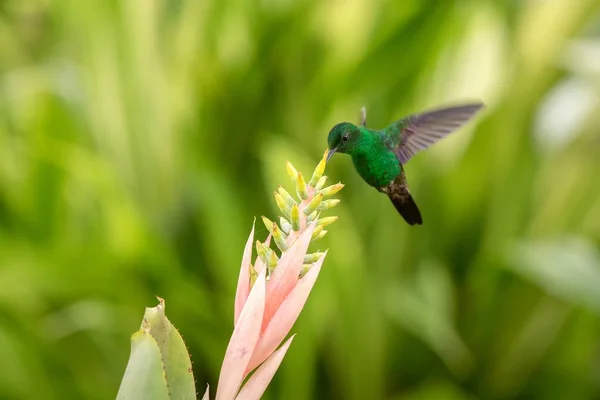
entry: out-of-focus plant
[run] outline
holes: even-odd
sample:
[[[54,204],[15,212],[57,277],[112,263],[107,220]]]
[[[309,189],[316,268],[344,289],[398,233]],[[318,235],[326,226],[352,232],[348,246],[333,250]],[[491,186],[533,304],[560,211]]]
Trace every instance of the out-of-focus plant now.
[[[337,220],[335,216],[321,217],[321,212],[334,207],[340,200],[329,198],[343,188],[341,182],[324,188],[327,178],[323,175],[326,165],[326,151],[309,181],[288,162],[287,171],[295,185],[296,199],[280,185],[274,194],[275,200],[282,214],[279,218],[279,224],[263,216],[262,220],[270,234],[264,242],[256,241],[254,246],[257,254],[254,264],[251,263],[254,234],[253,226],[243,253],[234,306],[234,330],[227,348],[221,370],[216,396],[216,400],[241,399],[257,399],[261,397],[281,363],[294,337],[290,337],[281,347],[277,349],[297,319],[316,281],[327,252],[306,253],[310,243],[324,237],[327,232],[324,228]],[[133,335],[130,360],[117,399],[132,399],[195,398],[191,363],[181,337],[164,315],[164,301],[158,307],[147,309],[140,331]],[[210,399],[208,386],[203,398]],[[279,251],[279,256],[271,246],[272,242]],[[240,390],[243,380],[249,378]]]

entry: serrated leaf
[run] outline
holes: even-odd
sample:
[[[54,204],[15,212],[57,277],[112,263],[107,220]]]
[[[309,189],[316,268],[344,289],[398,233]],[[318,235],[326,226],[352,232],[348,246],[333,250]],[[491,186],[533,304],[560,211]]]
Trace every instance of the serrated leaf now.
[[[191,363],[186,347],[180,334],[167,318],[165,314],[165,302],[159,298],[160,304],[155,307],[146,309],[140,330],[132,336],[132,349],[129,362],[121,384],[117,398],[121,400],[138,399],[180,399],[184,400],[196,398],[195,387]]]
[[[136,399],[149,400],[168,400],[169,398],[160,350],[156,341],[149,333],[141,330],[132,335],[132,344],[130,358],[117,396],[117,400],[132,400]]]

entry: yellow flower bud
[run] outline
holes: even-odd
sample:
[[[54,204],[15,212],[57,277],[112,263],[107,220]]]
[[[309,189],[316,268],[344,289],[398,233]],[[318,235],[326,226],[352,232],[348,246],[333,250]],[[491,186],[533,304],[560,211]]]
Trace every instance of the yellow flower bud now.
[[[316,167],[310,180],[309,183],[311,186],[315,186],[320,178],[321,178],[325,170],[326,164],[326,158],[328,151],[326,151],[323,156],[323,157]]]
[[[286,163],[286,169],[289,176],[292,181],[296,181],[298,177],[298,172],[288,160]]]
[[[330,217],[319,218],[321,219],[317,220],[317,225],[323,226],[324,227],[329,225],[336,221],[339,218],[336,216],[328,216]]]
[[[311,238],[314,239],[320,234],[323,229],[323,226],[316,226],[312,234]]]
[[[273,234],[272,230],[273,222],[266,217],[265,216],[261,216],[263,222],[267,230],[272,234]]]
[[[296,183],[297,183],[296,188],[298,196],[303,200],[307,199],[308,195],[307,186],[303,176],[301,173],[298,173]]]
[[[280,193],[276,192],[274,192],[274,196],[276,203],[278,207],[284,216],[289,217],[289,211],[290,207],[289,206],[285,201],[283,197]]]
[[[318,240],[322,238],[326,235],[328,231],[323,229],[324,230],[321,230],[319,234],[311,240],[315,241]]]
[[[290,222],[294,231],[298,231],[300,228],[300,213],[298,204],[294,204],[291,209],[290,214]]]
[[[320,204],[323,198],[323,194],[319,193],[319,194],[315,195],[308,205],[304,208],[303,213],[306,215],[308,215],[315,211]]]
[[[326,182],[327,178],[327,176],[322,176],[318,181],[316,185],[314,186],[317,191],[321,190],[324,186]]]
[[[324,197],[328,197],[333,195],[340,191],[344,186],[345,185],[341,183],[337,183],[337,184],[332,185],[325,188],[319,191],[319,193],[322,193]]]

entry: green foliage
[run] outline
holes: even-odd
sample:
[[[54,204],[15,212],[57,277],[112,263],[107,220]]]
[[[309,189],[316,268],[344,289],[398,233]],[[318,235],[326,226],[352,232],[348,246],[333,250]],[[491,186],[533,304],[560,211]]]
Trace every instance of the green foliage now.
[[[131,337],[131,355],[117,396],[117,400],[140,399],[154,400],[167,399],[196,399],[196,394],[191,362],[182,338],[176,328],[170,323],[165,314],[165,303],[161,300],[158,306],[146,309],[140,330]]]
[[[0,319],[0,399],[102,399],[115,397],[128,360],[130,333],[137,328],[140,309],[159,295],[169,302],[169,316],[185,338],[192,358],[198,393],[215,384],[232,328],[234,293],[243,247],[254,216],[278,214],[271,191],[289,180],[283,167],[288,159],[300,170],[309,172],[324,153],[328,129],[340,121],[358,122],[360,106],[366,105],[369,127],[382,127],[410,112],[469,99],[482,99],[489,106],[477,121],[408,163],[407,177],[425,224],[410,228],[398,217],[388,199],[362,183],[346,157],[333,158],[326,171],[332,182],[344,182],[335,229],[310,250],[330,250],[319,279],[294,331],[298,334],[264,398],[409,399],[586,399],[600,396],[597,379],[598,291],[600,232],[600,186],[598,180],[599,73],[596,64],[600,2],[596,0],[512,1],[294,1],[138,0],[40,1],[6,0],[0,3]],[[255,233],[263,241],[267,231]]]

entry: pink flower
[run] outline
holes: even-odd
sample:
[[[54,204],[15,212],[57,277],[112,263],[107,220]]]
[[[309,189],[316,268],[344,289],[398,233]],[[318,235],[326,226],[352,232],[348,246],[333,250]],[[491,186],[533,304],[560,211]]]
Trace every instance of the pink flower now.
[[[280,226],[264,217],[263,221],[270,234],[264,243],[256,242],[257,256],[253,267],[251,263],[254,234],[253,226],[243,253],[234,306],[234,330],[226,351],[220,374],[216,400],[245,399],[260,399],[283,359],[294,337],[290,338],[277,350],[291,329],[303,308],[319,274],[327,252],[307,254],[309,243],[326,235],[325,226],[335,221],[337,217],[319,218],[320,212],[336,205],[339,200],[323,200],[341,189],[344,185],[338,184],[323,188],[326,178],[322,176],[325,166],[325,154],[308,184],[289,162],[287,166],[289,175],[296,184],[296,191],[300,200],[296,201],[282,186],[275,194],[275,199],[284,216],[280,218]],[[281,252],[280,258],[270,246],[272,240]],[[241,389],[242,381],[254,371]],[[208,399],[208,388],[203,398]]]

